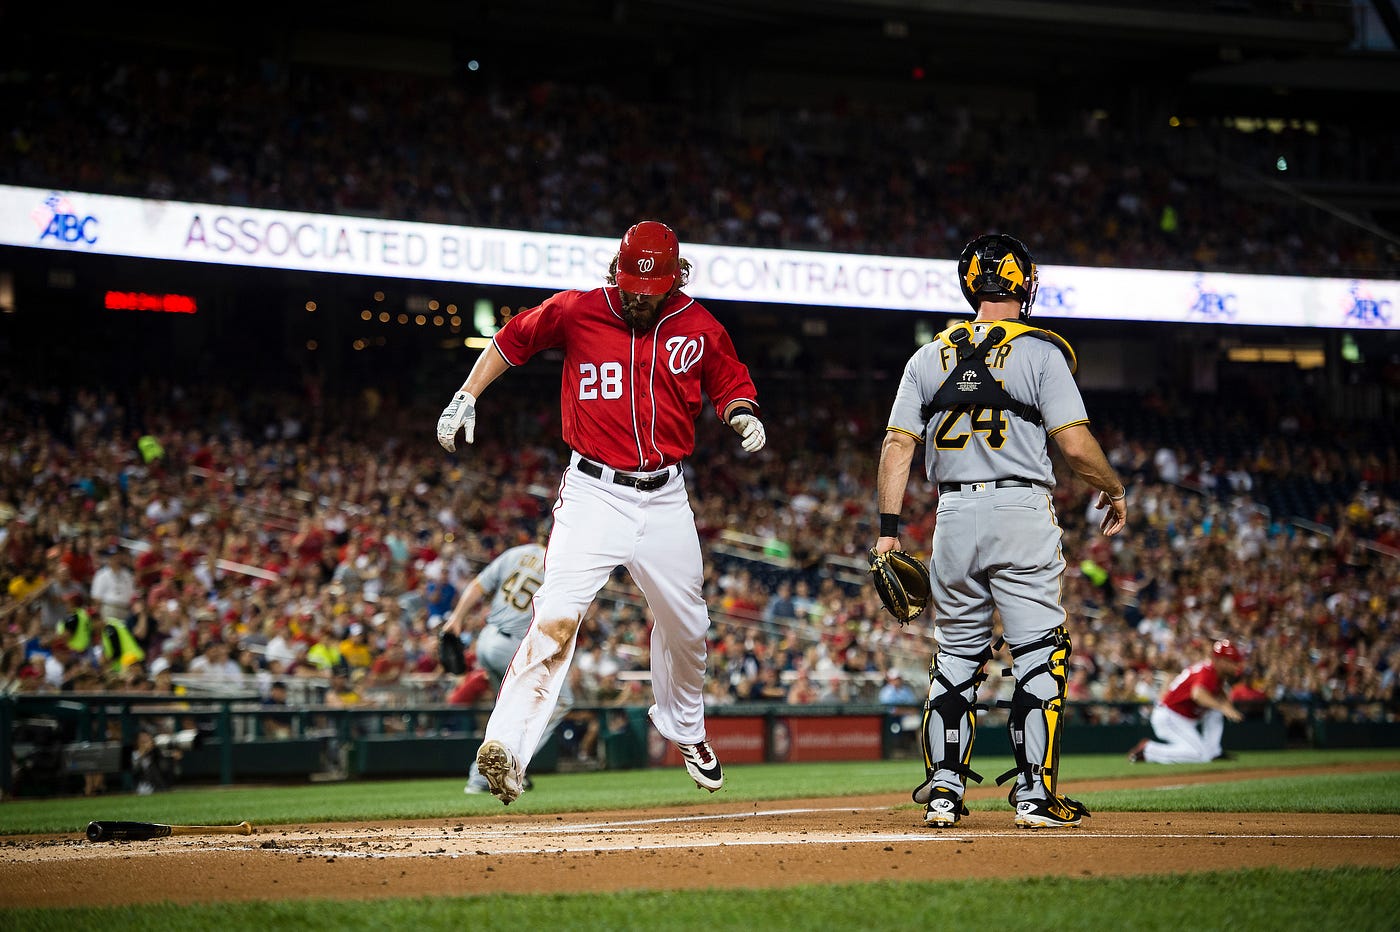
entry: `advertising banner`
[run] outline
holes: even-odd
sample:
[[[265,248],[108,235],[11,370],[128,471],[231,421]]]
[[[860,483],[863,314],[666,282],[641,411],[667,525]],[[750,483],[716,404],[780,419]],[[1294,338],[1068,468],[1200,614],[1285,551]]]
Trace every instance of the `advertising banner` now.
[[[885,717],[878,715],[785,717],[775,719],[772,725],[770,746],[772,761],[794,761],[879,760],[883,755],[882,740]]]
[[[758,716],[729,717],[713,716],[706,719],[707,737],[722,765],[727,764],[762,763],[765,759],[765,720]],[[652,766],[684,767],[683,759],[674,744],[664,738],[648,722],[648,760]]]
[[[587,237],[108,196],[0,185],[0,245],[260,268],[560,290],[593,288],[600,285],[617,247],[617,237]],[[1400,281],[1204,273],[1180,271],[1041,266],[1036,315],[1038,319],[1082,319],[1363,329],[1400,329]],[[954,259],[891,257],[687,243],[679,230],[693,273],[686,292],[700,299],[845,308],[875,308],[951,314],[970,313],[960,291]]]

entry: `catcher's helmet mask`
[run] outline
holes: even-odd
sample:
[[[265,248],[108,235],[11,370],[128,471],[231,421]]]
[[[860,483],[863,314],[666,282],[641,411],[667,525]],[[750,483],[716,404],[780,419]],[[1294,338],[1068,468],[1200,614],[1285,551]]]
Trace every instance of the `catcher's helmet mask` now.
[[[982,234],[967,244],[960,255],[958,266],[959,282],[962,292],[974,311],[979,310],[983,298],[1014,298],[1021,303],[1020,319],[1029,318],[1038,287],[1038,270],[1028,249],[1021,241],[1007,234]]]

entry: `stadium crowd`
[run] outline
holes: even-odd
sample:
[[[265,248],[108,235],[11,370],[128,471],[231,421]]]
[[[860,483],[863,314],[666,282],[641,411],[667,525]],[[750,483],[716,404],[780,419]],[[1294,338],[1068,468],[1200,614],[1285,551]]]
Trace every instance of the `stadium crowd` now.
[[[688,241],[950,258],[992,217],[1002,228],[1022,231],[1042,263],[1393,278],[1400,263],[1393,247],[1354,219],[1290,191],[1285,181],[1346,179],[1393,186],[1400,157],[1400,133],[1371,121],[1362,135],[1341,123],[1307,127],[1295,120],[1247,134],[1222,121],[1155,121],[1087,109],[1070,117],[938,103],[848,100],[823,106],[664,103],[595,86],[418,75],[258,61],[187,60],[174,55],[89,62],[77,73],[50,56],[0,83],[0,98],[12,119],[0,141],[0,183],[89,192],[490,227],[611,236],[641,216],[664,216]],[[1273,168],[1291,157],[1291,175]]]
[[[233,400],[221,390],[148,383],[127,393],[12,386],[0,397],[0,631],[0,684],[9,691],[256,690],[266,696],[291,684],[293,700],[339,705],[429,701],[490,701],[490,692],[462,693],[438,665],[434,633],[467,581],[496,553],[529,538],[551,502],[563,452],[557,442],[523,441],[542,426],[504,418],[463,456],[446,457],[429,438],[367,426],[357,398],[325,419],[341,429],[312,432],[299,420],[305,399],[270,391]],[[1391,437],[1380,450],[1345,453],[1335,438],[1314,432],[1226,457],[1132,433],[1126,424],[1098,422],[1105,449],[1131,485],[1130,532],[1111,542],[1097,536],[1088,491],[1065,479],[1055,492],[1069,565],[1064,594],[1075,642],[1070,699],[1149,704],[1169,677],[1223,635],[1244,646],[1255,699],[1370,702],[1355,714],[1400,714],[1400,456]],[[687,474],[707,558],[706,593],[712,607],[709,702],[874,702],[891,669],[917,684],[932,652],[926,618],[902,628],[881,610],[863,575],[882,411],[856,406],[839,417],[815,417],[813,411],[843,411],[833,389],[828,396],[772,398],[766,408],[773,437],[790,439],[755,457],[735,452],[706,417]],[[579,705],[646,704],[646,683],[627,674],[648,669],[648,621],[640,595],[621,571],[586,619],[572,675]],[[1251,494],[1272,477],[1336,470],[1338,495],[1301,523],[1267,513]],[[926,551],[936,494],[916,482],[906,510],[906,545]],[[431,424],[422,411],[380,411],[376,424]],[[1106,706],[1090,714],[1111,721],[1121,713]],[[755,545],[735,547],[735,529]]]
[[[82,76],[43,61],[11,72],[0,91],[10,122],[0,141],[0,183],[99,193],[613,237],[639,216],[663,216],[690,241],[952,258],[988,218],[1025,235],[1040,262],[1296,274],[1395,276],[1400,262],[1374,234],[1296,199],[1261,201],[1236,188],[1239,164],[1262,165],[1283,145],[1296,172],[1394,184],[1400,135],[1384,126],[1362,141],[1339,127],[1242,135],[1219,126],[1126,126],[1114,114],[1037,119],[934,103],[914,109],[849,101],[827,108],[737,107],[720,112],[546,82],[488,87],[465,80],[275,63],[185,63],[176,56],[89,63]],[[251,692],[272,703],[378,707],[425,702],[490,703],[491,689],[441,672],[435,633],[467,581],[499,551],[530,539],[550,505],[563,459],[557,424],[497,409],[471,450],[447,458],[428,435],[437,411],[369,386],[349,396],[154,381],[60,386],[16,372],[0,393],[0,691]],[[1400,451],[1393,437],[1312,420],[1305,398],[1215,409],[1138,396],[1087,399],[1106,452],[1131,485],[1130,529],[1111,543],[1097,536],[1088,493],[1066,475],[1055,492],[1069,565],[1064,591],[1075,645],[1069,691],[1078,715],[1118,722],[1154,700],[1167,680],[1226,635],[1248,652],[1239,700],[1357,703],[1334,714],[1396,717],[1400,702]],[[890,399],[852,393],[837,379],[766,380],[757,372],[771,446],[755,457],[739,453],[719,423],[703,417],[687,477],[706,554],[706,593],[713,611],[708,702],[916,702],[933,645],[926,617],[902,628],[882,611],[862,572],[873,529],[875,459]],[[584,621],[572,675],[579,705],[647,705],[648,619],[638,590],[619,572]],[[916,482],[905,510],[905,546],[927,550],[936,493]],[[993,677],[980,698],[1010,687]],[[557,392],[545,379],[518,390]]]

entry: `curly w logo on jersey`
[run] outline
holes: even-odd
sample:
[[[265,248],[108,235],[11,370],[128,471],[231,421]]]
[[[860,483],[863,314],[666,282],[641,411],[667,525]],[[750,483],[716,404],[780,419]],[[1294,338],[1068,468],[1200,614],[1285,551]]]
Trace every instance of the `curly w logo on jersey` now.
[[[665,346],[669,354],[668,367],[672,373],[679,375],[688,371],[696,365],[703,357],[705,344],[703,334],[697,339],[692,337],[678,336],[673,336],[666,341]]]

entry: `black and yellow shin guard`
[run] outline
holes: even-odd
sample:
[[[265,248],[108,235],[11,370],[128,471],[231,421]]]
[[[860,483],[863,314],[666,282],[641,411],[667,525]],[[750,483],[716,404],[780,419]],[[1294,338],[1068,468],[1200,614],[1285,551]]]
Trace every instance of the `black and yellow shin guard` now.
[[[913,800],[922,804],[928,803],[939,780],[947,783],[956,778],[959,785],[957,791],[961,797],[968,779],[980,783],[983,778],[969,767],[976,730],[976,711],[982,707],[975,703],[977,689],[986,678],[983,666],[992,655],[989,649],[973,658],[941,652],[935,656],[930,668],[930,687],[922,718],[920,737],[926,771],[926,780],[913,791]]]
[[[1010,795],[1013,805],[1018,791],[1025,791],[1039,797],[1038,789],[1042,784],[1047,796],[1084,815],[1089,815],[1083,805],[1058,794],[1057,783],[1065,698],[1067,690],[1067,664],[1072,651],[1072,643],[1065,628],[1061,625],[1044,638],[1022,645],[1011,645],[1015,686],[1011,699],[997,704],[1009,709],[1008,725],[1016,766],[999,777],[996,782],[1000,785],[1013,777],[1017,778]]]

